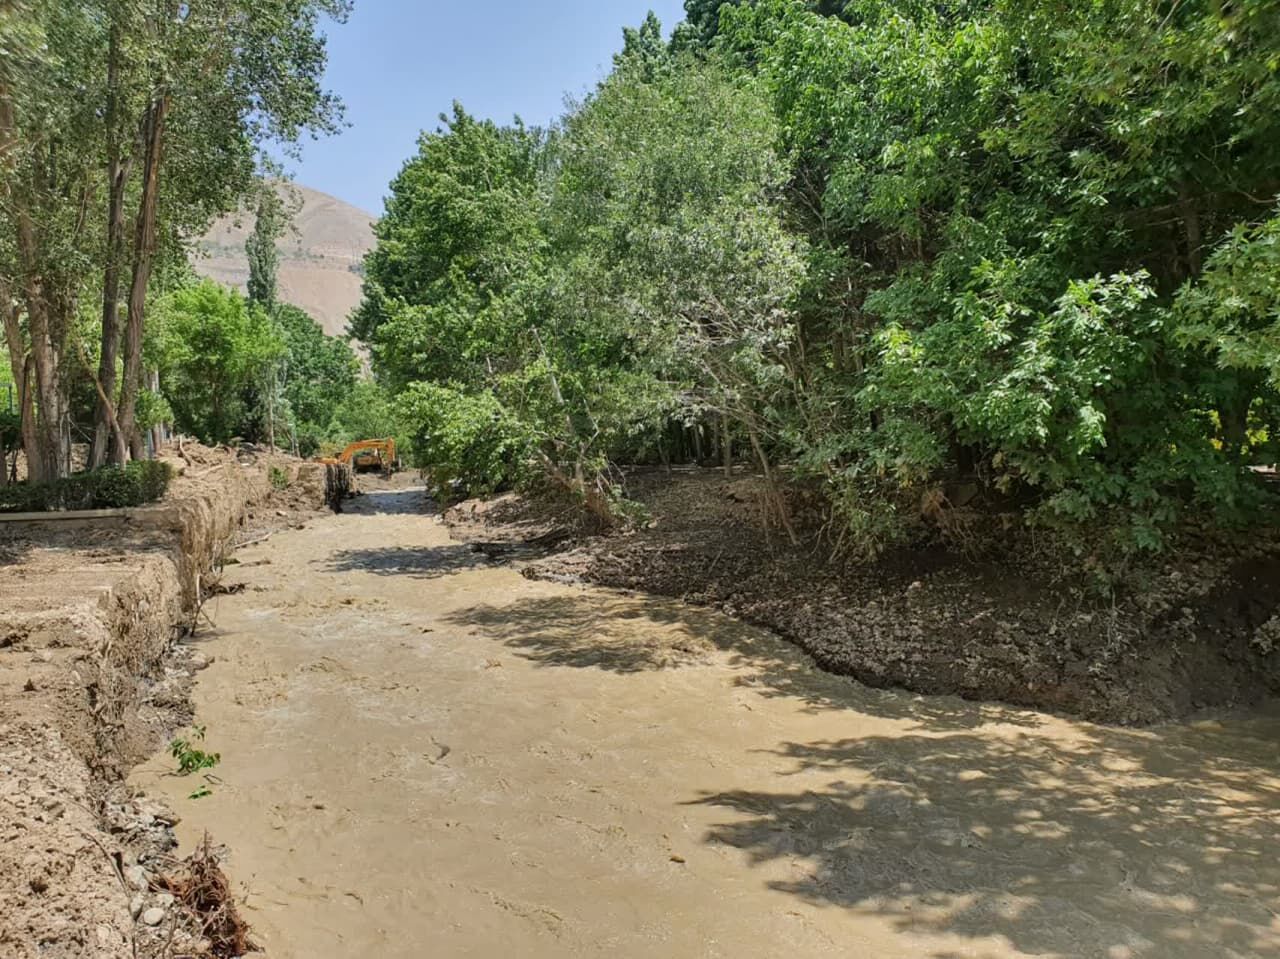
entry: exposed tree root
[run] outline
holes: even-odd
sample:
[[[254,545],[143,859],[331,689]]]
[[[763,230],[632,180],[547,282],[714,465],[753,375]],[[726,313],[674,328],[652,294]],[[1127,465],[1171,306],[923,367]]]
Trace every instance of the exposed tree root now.
[[[199,847],[160,879],[159,885],[171,894],[199,922],[202,937],[210,943],[209,955],[230,959],[258,950],[249,937],[250,929],[238,910],[227,879],[220,867],[220,861],[207,832]]]

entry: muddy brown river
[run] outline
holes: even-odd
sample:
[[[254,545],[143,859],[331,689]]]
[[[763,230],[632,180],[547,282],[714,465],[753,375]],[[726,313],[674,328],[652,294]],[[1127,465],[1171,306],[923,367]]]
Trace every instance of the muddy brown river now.
[[[167,798],[183,818],[180,836],[188,849],[206,830],[232,850],[228,865],[258,939],[271,957],[776,957],[1189,957],[1280,957],[1280,710],[1142,731],[1109,729],[1014,709],[870,689],[817,671],[787,643],[723,616],[668,601],[530,581],[452,541],[439,520],[422,514],[422,491],[404,490],[365,496],[358,508],[241,551],[227,578],[248,586],[210,607],[219,628],[200,641],[214,661],[196,685],[197,720],[223,758],[207,799],[187,799],[200,780],[172,776],[173,760],[162,754],[136,773],[136,783]]]

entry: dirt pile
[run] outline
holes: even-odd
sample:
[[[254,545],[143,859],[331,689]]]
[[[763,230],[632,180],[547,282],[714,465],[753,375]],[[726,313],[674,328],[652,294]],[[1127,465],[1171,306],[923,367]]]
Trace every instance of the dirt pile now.
[[[526,576],[647,591],[714,607],[777,632],[805,649],[822,667],[872,685],[1051,709],[1105,722],[1145,724],[1203,709],[1249,703],[1280,690],[1280,537],[1260,532],[1247,547],[1206,541],[1167,557],[1163,565],[1142,571],[1118,598],[1104,601],[1073,569],[1079,566],[1015,529],[979,558],[935,544],[896,553],[872,564],[834,563],[823,550],[794,547],[764,519],[762,482],[753,476],[700,472],[674,475],[643,473],[629,477],[628,492],[652,513],[650,528],[625,534],[571,539],[570,548],[529,563]],[[523,536],[532,529],[543,542],[555,542],[555,521],[540,506],[523,512],[519,498],[506,498],[497,509],[469,502],[445,514],[456,536],[477,544]]]
[[[146,863],[173,846],[163,812],[124,790],[122,777],[190,716],[186,695],[193,673],[204,664],[197,653],[176,643],[194,624],[210,571],[222,565],[249,509],[273,510],[270,465],[265,459],[186,444],[167,453],[179,473],[167,497],[155,506],[88,521],[57,517],[32,523],[0,522],[0,870],[0,955],[17,957],[134,956],[138,944],[172,935],[144,919],[166,909],[152,892]],[[318,498],[306,465],[280,461],[315,507],[323,507],[323,475]],[[302,515],[300,498],[290,518]]]

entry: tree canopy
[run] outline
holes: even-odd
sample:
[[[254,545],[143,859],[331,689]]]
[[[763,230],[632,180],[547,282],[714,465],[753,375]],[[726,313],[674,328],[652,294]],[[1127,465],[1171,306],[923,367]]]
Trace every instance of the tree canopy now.
[[[691,431],[704,451],[737,443],[777,482],[818,484],[836,541],[870,552],[919,533],[954,505],[955,491],[1120,553],[1158,549],[1183,519],[1206,513],[1222,524],[1240,523],[1268,502],[1250,467],[1275,460],[1277,273],[1280,13],[1272,3],[1086,4],[985,0],[927,3],[688,0],[686,20],[667,42],[655,17],[626,30],[611,74],[549,131],[475,120],[459,105],[394,181],[353,330],[369,345],[378,377],[406,399],[424,465],[479,486],[550,477],[607,514],[621,495],[610,464],[666,454],[671,436]]]
[[[165,267],[183,261],[190,240],[255,190],[265,146],[291,143],[305,132],[335,131],[341,121],[341,104],[320,84],[326,58],[321,18],[345,19],[348,0],[8,0],[0,9],[0,287],[11,373],[24,388],[23,443],[33,478],[56,479],[70,470],[74,381],[89,378],[97,395],[91,462],[121,461],[142,451],[138,404],[143,391],[147,307]],[[96,330],[79,322],[89,303],[99,304]]]

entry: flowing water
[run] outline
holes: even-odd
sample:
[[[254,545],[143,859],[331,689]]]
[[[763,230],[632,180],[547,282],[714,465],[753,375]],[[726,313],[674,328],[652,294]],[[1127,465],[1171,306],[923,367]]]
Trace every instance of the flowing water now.
[[[206,829],[233,851],[228,866],[259,939],[272,957],[904,957],[1280,957],[1280,711],[1141,731],[1109,729],[1014,709],[869,689],[819,672],[788,644],[724,616],[659,599],[530,581],[452,541],[439,521],[422,513],[422,491],[404,490],[366,496],[359,511],[320,520],[242,551],[228,578],[248,585],[211,607],[219,628],[202,642],[214,661],[196,685],[197,720],[222,758],[209,798],[188,799],[199,780],[175,778],[167,754],[137,771],[136,782],[174,804],[187,849]]]

